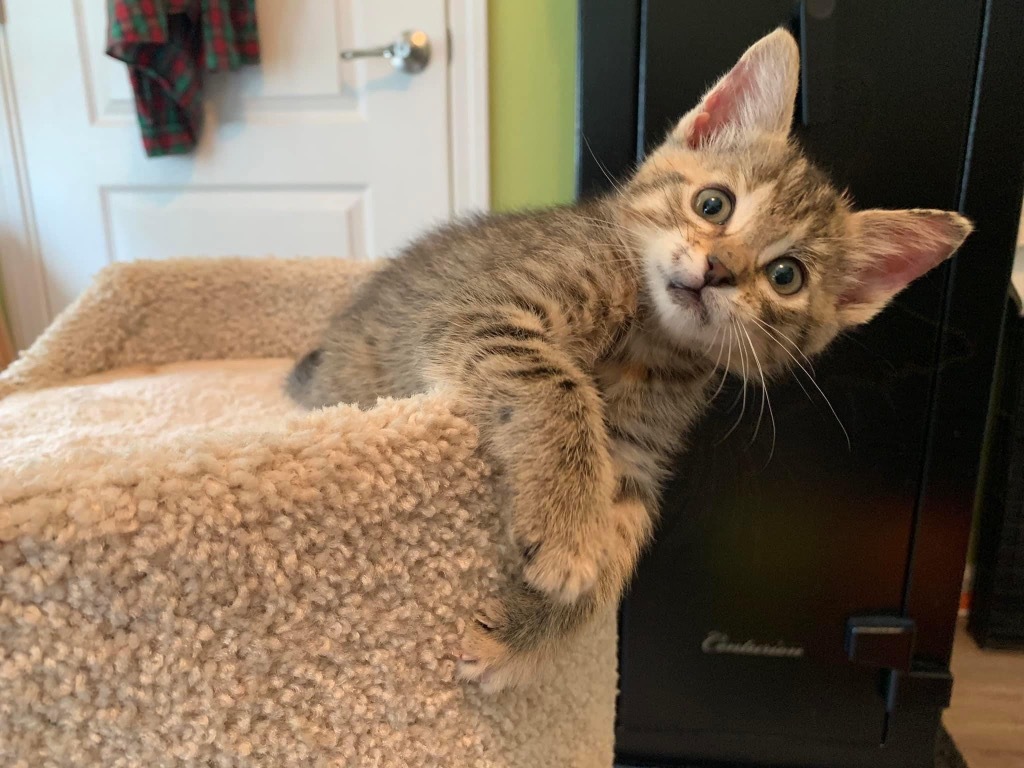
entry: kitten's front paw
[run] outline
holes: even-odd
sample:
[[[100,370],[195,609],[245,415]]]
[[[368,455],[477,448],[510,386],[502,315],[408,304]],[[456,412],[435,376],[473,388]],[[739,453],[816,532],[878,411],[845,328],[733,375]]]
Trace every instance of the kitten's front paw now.
[[[572,603],[594,590],[604,558],[600,556],[601,550],[595,547],[585,550],[577,543],[567,543],[549,539],[527,546],[523,551],[524,561],[523,578],[531,586],[564,603]]]
[[[506,615],[501,603],[496,600],[487,603],[475,617],[465,634],[458,665],[458,676],[465,680],[477,682],[486,693],[494,693],[524,683],[532,677],[536,665],[525,655],[516,654],[500,638],[506,622]]]

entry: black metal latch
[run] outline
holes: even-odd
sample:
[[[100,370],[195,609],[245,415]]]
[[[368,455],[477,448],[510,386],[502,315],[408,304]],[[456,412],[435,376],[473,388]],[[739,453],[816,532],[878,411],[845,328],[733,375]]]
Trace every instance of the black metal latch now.
[[[845,644],[848,658],[851,662],[866,666],[909,672],[913,657],[916,629],[914,621],[904,617],[877,615],[850,618],[847,623]]]
[[[845,641],[847,656],[851,662],[881,670],[881,694],[885,702],[885,717],[882,725],[881,742],[883,746],[888,740],[898,700],[901,676],[911,674],[916,630],[914,621],[908,618],[888,615],[851,617],[847,623]]]

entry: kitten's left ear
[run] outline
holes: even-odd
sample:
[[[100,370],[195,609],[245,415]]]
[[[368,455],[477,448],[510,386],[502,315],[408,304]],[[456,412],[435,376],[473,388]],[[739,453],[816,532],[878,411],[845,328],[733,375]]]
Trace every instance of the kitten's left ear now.
[[[935,210],[878,210],[856,212],[849,218],[850,233],[856,245],[851,257],[862,264],[853,277],[852,283],[840,298],[838,308],[841,325],[850,326],[866,323],[885,307],[893,297],[909,284],[951,256],[973,229],[971,222],[957,213]]]
[[[697,106],[684,116],[673,131],[672,138],[695,149],[716,140],[726,144],[742,143],[759,134],[788,134],[792,121],[799,74],[799,49],[792,35],[781,27],[759,40],[746,51],[735,66],[708,91]]]

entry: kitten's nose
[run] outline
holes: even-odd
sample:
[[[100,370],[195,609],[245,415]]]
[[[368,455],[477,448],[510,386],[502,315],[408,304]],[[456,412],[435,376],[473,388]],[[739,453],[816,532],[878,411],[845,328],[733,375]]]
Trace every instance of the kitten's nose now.
[[[719,259],[713,255],[709,255],[708,260],[708,269],[704,276],[705,285],[716,286],[720,286],[724,285],[733,286],[736,284],[735,276],[731,270]]]

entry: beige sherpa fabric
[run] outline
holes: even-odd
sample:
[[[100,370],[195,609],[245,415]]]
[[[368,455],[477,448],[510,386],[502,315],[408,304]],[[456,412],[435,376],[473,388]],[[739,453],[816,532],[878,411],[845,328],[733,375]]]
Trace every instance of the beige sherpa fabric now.
[[[475,431],[440,394],[382,403],[366,412],[345,405],[313,413],[299,412],[279,394],[287,359],[308,347],[327,315],[370,267],[332,260],[195,260],[124,265],[111,268],[0,380],[0,766],[242,765],[263,766],[611,766],[615,684],[614,616],[603,617],[536,685],[490,697],[454,679],[454,658],[465,621],[510,569],[499,516],[501,489],[476,446]]]

